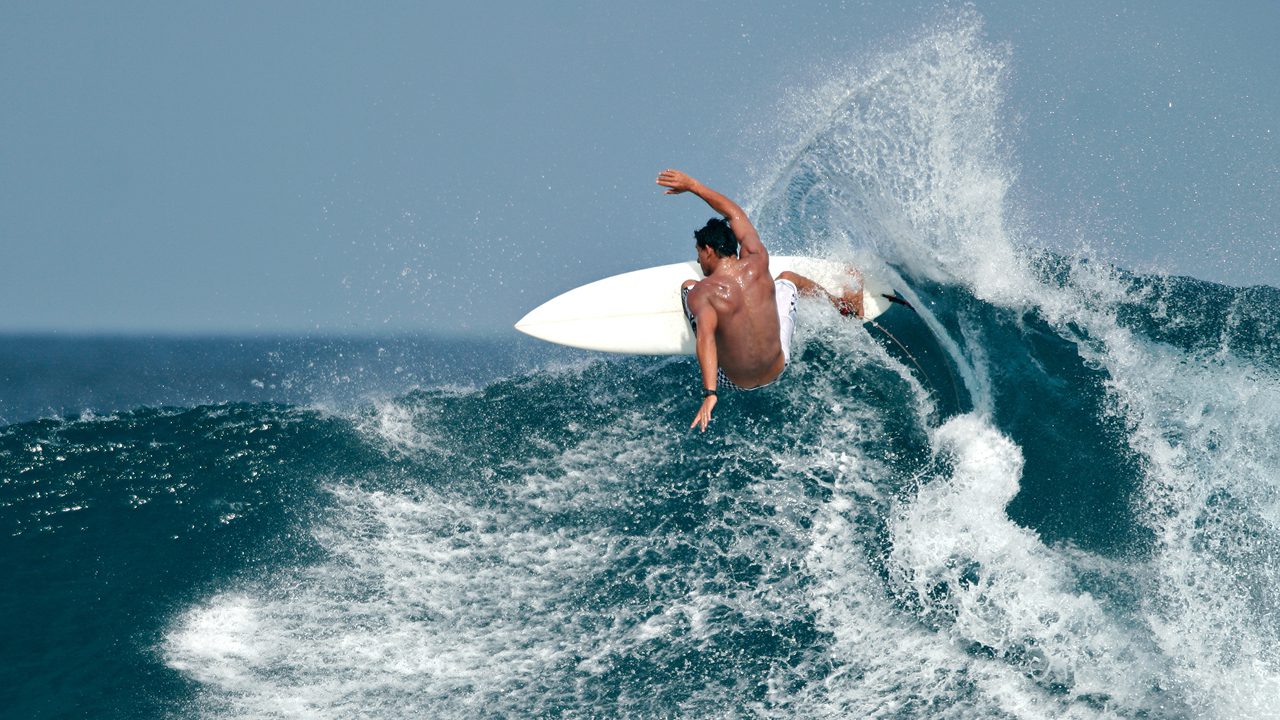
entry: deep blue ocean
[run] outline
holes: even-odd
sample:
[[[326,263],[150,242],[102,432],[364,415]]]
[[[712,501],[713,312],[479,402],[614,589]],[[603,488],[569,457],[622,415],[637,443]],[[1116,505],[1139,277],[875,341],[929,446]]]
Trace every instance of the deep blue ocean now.
[[[1004,56],[962,22],[870,59],[842,82],[797,100],[795,141],[755,190],[749,208],[771,250],[847,259],[894,283],[919,310],[915,320],[935,338],[924,367],[821,302],[802,300],[793,361],[782,382],[758,392],[724,396],[705,435],[687,430],[700,399],[694,359],[593,355],[515,338],[195,338],[8,336],[0,340],[0,716],[18,718],[1280,718],[1280,289],[1226,287],[1189,278],[1131,272],[1092,259],[1042,250],[1017,211],[1001,113]]]

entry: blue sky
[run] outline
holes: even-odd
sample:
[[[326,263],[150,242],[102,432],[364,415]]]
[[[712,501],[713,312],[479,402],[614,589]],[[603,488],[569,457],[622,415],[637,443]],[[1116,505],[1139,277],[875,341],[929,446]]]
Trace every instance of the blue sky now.
[[[830,71],[891,46],[940,16],[942,5],[922,2],[619,4],[591,3],[379,4],[283,3],[8,4],[0,14],[0,227],[0,330],[79,332],[432,332],[501,336],[525,310],[561,290],[616,272],[687,258],[692,229],[708,216],[696,202],[664,198],[652,183],[658,169],[678,166],[733,195],[752,186],[753,151],[789,144],[787,125],[769,121],[792,90],[826,82]],[[1063,248],[1085,238],[1094,252],[1125,265],[1235,283],[1280,285],[1276,198],[1280,196],[1280,52],[1280,3],[1048,3],[976,2],[989,42],[1009,47],[1008,136],[1019,179],[1010,200],[1043,228],[1036,241]]]

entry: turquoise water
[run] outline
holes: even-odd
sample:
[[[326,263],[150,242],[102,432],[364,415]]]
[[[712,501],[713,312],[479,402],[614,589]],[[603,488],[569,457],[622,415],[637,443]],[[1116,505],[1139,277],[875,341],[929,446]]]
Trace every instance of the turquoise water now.
[[[1186,278],[1144,275],[1042,250],[1010,217],[1012,174],[1000,147],[1002,55],[962,22],[874,59],[846,80],[798,101],[796,147],[783,150],[751,204],[771,248],[852,260],[902,287],[939,339],[929,380],[889,344],[816,302],[801,302],[794,361],[783,382],[757,393],[726,395],[707,434],[686,430],[699,401],[693,359],[599,357],[505,341],[488,344],[430,339],[273,341],[6,338],[0,345],[0,448],[1,706],[10,717],[295,717],[1274,718],[1280,600],[1280,366],[1276,288],[1230,288]],[[938,391],[940,371],[955,379],[955,393]]]

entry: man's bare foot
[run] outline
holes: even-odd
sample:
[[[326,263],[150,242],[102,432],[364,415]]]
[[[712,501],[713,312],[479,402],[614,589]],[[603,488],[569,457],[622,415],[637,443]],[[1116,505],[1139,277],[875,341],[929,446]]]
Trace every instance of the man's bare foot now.
[[[846,290],[840,298],[833,298],[833,302],[838,310],[842,315],[847,317],[852,316],[859,318],[864,318],[863,298],[863,294],[860,288],[856,290]]]

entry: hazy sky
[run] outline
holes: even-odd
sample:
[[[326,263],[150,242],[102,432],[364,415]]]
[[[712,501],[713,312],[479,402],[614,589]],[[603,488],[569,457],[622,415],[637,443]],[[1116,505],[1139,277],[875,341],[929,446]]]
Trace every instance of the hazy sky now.
[[[690,257],[691,231],[709,215],[694,199],[663,197],[652,183],[658,169],[678,166],[733,195],[750,186],[751,148],[791,143],[768,120],[791,89],[823,82],[828,67],[848,65],[939,17],[940,4],[920,2],[779,3],[373,3],[40,3],[5,3],[0,18],[0,330],[171,332],[428,331],[488,335],[505,333],[524,311],[562,290],[609,274]],[[1043,243],[1064,246],[1080,236],[1126,267],[1155,268],[1238,284],[1280,284],[1279,214],[1280,2],[991,2],[976,2],[989,41],[1010,47],[1009,136],[1020,175],[1011,200],[1044,225]]]

